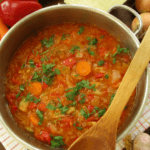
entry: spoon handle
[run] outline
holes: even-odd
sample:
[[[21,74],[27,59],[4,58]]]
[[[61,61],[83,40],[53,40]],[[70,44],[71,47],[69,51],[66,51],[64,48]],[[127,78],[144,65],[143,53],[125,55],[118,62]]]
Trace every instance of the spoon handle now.
[[[120,121],[119,120],[120,116],[124,108],[130,97],[132,93],[139,81],[142,75],[145,70],[150,59],[150,26],[149,28],[140,45],[140,46],[131,62],[131,63],[120,85],[110,106],[105,115],[104,116],[105,118],[109,117],[109,118],[113,116],[113,118],[115,118],[115,120],[113,119],[109,119],[111,120],[110,122]]]

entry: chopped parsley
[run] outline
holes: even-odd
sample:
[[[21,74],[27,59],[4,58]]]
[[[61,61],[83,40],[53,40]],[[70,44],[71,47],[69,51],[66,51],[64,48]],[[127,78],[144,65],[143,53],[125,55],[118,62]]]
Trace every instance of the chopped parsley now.
[[[56,64],[51,63],[49,64],[44,65],[46,64],[42,64],[43,73],[47,75],[53,72],[52,69],[55,65]]]
[[[107,73],[105,76],[106,79],[109,79],[109,75]]]
[[[98,115],[98,117],[100,117],[104,115],[106,111],[106,108],[99,110]]]
[[[53,45],[54,43],[54,39],[55,35],[51,35],[53,36],[49,37],[49,40],[46,39],[42,40],[41,39],[42,47],[46,46],[44,47],[49,47]]]
[[[91,51],[89,47],[87,49],[89,54],[94,56],[95,54],[95,52]]]
[[[62,145],[66,145],[63,140],[63,137],[61,136],[54,136],[53,138],[52,136],[51,144],[50,148],[54,148],[62,146]]]
[[[63,32],[63,36],[62,34],[61,40],[66,40],[66,37],[64,33]]]
[[[76,45],[77,46],[73,46],[72,44],[72,49],[71,47],[70,51],[73,55],[75,52],[75,50],[80,50],[80,47]]]
[[[81,98],[82,99],[78,102],[81,104],[85,103],[86,97],[85,99],[85,94],[83,94],[80,96]]]
[[[77,32],[79,36],[84,30],[86,28],[83,26],[81,26],[78,32]]]
[[[30,80],[32,81],[36,81],[41,82],[42,80],[42,79],[38,73],[37,70],[33,75],[32,79]]]
[[[43,114],[43,112],[38,110],[36,112],[40,120],[38,123],[38,125],[42,125],[43,119],[44,119]]]
[[[75,127],[79,130],[83,130],[83,128],[75,125],[77,124],[75,123],[80,123],[76,121],[73,125]]]
[[[117,63],[116,62],[116,57],[114,57],[113,60],[113,64]]]
[[[49,103],[46,107],[48,109],[52,110],[56,110],[57,108]]]
[[[66,114],[64,113],[66,112],[69,110],[68,106],[64,106],[64,107],[59,108],[62,114]]]
[[[20,85],[19,89],[20,87],[20,91],[17,95],[16,93],[16,97],[17,99],[20,95],[23,90],[24,92],[25,86],[25,84],[24,84]]]
[[[111,95],[111,97],[109,105],[109,107],[112,102],[115,96],[115,93]]]
[[[102,65],[106,62],[104,60],[100,60],[98,63],[99,66],[104,66]]]
[[[127,48],[121,48],[119,44],[117,47],[117,51],[110,57],[114,57],[113,60],[113,64],[117,63],[116,62],[116,55],[120,54],[121,52],[125,53],[129,53],[129,49]]]
[[[95,84],[94,84],[90,86],[89,84],[90,84],[88,80],[83,80],[81,81],[77,83],[76,82],[76,87],[74,87],[66,90],[72,90],[69,92],[67,92],[65,96],[67,97],[67,100],[71,100],[74,101],[74,98],[78,95],[80,90],[83,88],[93,89],[95,92],[96,88],[95,90]]]
[[[42,55],[47,53],[51,50],[47,50],[43,52],[39,55]]]
[[[31,68],[35,68],[35,65],[32,58],[31,60],[30,58],[29,63]]]
[[[43,80],[48,86],[52,85],[53,81],[54,81],[54,77],[48,76],[49,77],[44,76],[43,79]],[[53,75],[54,75],[54,74],[53,73]]]
[[[81,114],[81,115],[87,119],[90,117],[90,113],[88,112],[87,114],[82,108],[80,112]]]
[[[104,38],[106,36],[103,35],[99,38]]]
[[[62,37],[61,38],[62,41],[67,39],[66,38],[66,37],[71,35],[63,33]]]
[[[55,71],[57,75],[61,74],[59,69],[55,69]]]
[[[79,75],[80,74],[76,74],[75,77],[78,77]]]
[[[96,45],[98,42],[97,38],[92,38],[94,39],[90,39],[88,45]]]
[[[26,102],[31,101],[29,102],[39,103],[41,100],[31,95],[30,96],[30,92],[26,97],[25,103]]]
[[[25,61],[21,67],[21,69],[25,68]]]

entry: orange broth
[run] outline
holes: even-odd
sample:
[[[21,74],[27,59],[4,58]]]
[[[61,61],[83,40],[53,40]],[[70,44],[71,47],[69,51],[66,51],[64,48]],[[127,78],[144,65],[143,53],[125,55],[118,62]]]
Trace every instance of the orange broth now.
[[[129,50],[123,46],[114,36],[97,26],[84,24],[68,23],[63,23],[65,24],[56,25],[46,28],[29,38],[19,49],[15,54],[7,72],[6,87],[6,95],[12,114],[19,126],[28,132],[32,133],[36,139],[50,145],[52,147],[56,147],[63,146],[68,147],[81,135],[98,121],[103,116],[110,105],[122,79],[131,61]],[[122,114],[119,124],[119,128],[122,125],[132,110],[135,98],[135,91],[134,91]]]

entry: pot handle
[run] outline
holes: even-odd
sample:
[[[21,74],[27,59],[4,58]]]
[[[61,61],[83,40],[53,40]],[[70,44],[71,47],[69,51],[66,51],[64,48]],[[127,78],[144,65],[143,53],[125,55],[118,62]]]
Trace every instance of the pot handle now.
[[[106,12],[110,13],[113,9],[117,8],[121,8],[129,11],[134,15],[135,15],[135,18],[136,16],[139,21],[139,25],[138,29],[133,33],[137,36],[140,31],[142,30],[143,26],[143,22],[141,16],[133,9],[127,6],[123,5],[116,5],[114,6],[113,6]]]

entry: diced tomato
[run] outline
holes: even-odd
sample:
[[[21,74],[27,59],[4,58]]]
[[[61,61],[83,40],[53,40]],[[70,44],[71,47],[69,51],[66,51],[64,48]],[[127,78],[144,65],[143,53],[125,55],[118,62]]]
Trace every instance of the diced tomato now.
[[[38,68],[41,67],[41,63],[39,62],[37,63],[36,64],[37,69]]]
[[[38,109],[41,111],[45,112],[47,109],[45,103],[41,103],[38,105]]]
[[[41,135],[42,136],[44,141],[46,141],[49,145],[51,141],[51,139],[50,134],[47,132],[43,131]]]
[[[89,112],[92,112],[94,108],[94,106],[90,105],[88,105],[88,108]]]
[[[86,120],[84,121],[87,122],[94,121],[96,119],[94,118],[96,117],[92,116],[90,117]]]
[[[63,61],[63,64],[72,68],[76,63],[76,61],[74,57],[71,57]]]
[[[108,91],[106,90],[104,91],[103,92],[104,95],[108,94]]]
[[[73,31],[72,30],[71,35],[73,38],[74,39],[75,39],[79,36],[76,31]]]
[[[62,123],[72,123],[74,121],[70,118],[68,117],[64,117],[59,121]]]
[[[29,107],[28,105],[29,109],[33,109],[37,107],[37,104],[32,102],[30,102]]]
[[[123,58],[126,63],[130,58],[128,55],[124,55]]]
[[[19,79],[18,74],[16,74],[12,77],[12,81],[15,85],[16,84],[20,85],[20,79],[19,81],[18,77]]]
[[[6,97],[9,103],[12,104],[14,103],[13,99],[17,98],[16,97],[15,93],[11,93],[11,94],[6,95]]]
[[[61,128],[66,131],[71,127],[70,124],[71,123],[64,123],[60,125]]]
[[[13,104],[12,106],[11,104],[11,112],[14,113],[17,111],[18,107],[17,106]]]
[[[36,55],[38,56],[34,56],[33,62],[37,64],[37,63],[41,63],[41,59],[40,61],[41,57],[40,55]]]
[[[58,97],[60,97],[60,94],[58,93],[51,93],[51,96]]]
[[[102,78],[104,75],[104,73],[99,73],[95,75],[95,78]]]
[[[101,47],[98,51],[101,56],[105,56],[105,53],[107,49],[105,47]]]
[[[89,95],[86,97],[90,100],[94,99],[94,96],[93,95]]]
[[[43,87],[42,85],[43,90],[47,88],[48,86],[44,81],[43,83]]]

